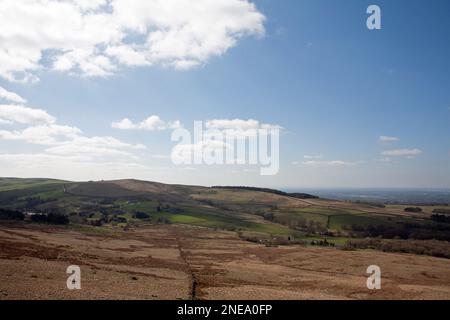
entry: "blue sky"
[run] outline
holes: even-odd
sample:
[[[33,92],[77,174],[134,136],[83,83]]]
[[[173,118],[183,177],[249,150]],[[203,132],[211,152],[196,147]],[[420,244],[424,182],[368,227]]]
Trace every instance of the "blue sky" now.
[[[256,0],[254,9],[266,17],[262,21],[264,32],[255,31],[252,24],[239,26],[246,34],[217,54],[214,47],[195,61],[199,65],[185,70],[168,66],[173,60],[152,61],[150,65],[124,65],[107,75],[87,74],[80,62],[78,69],[59,69],[48,67],[55,57],[52,50],[61,49],[52,44],[42,50],[42,58],[36,62],[41,68],[12,70],[18,73],[28,73],[40,80],[19,82],[9,77],[10,69],[4,68],[0,86],[25,98],[27,107],[41,109],[56,118],[58,124],[79,128],[85,137],[112,137],[130,145],[136,157],[131,160],[118,159],[112,154],[102,158],[72,159],[78,155],[76,147],[72,149],[74,154],[47,152],[54,146],[32,143],[28,140],[7,138],[5,131],[24,130],[23,124],[0,124],[0,176],[42,176],[77,180],[131,178],[177,183],[213,185],[223,184],[283,187],[450,187],[450,18],[450,3],[444,1],[327,1],[323,0],[281,1]],[[170,140],[171,130],[121,130],[112,128],[111,123],[127,118],[137,123],[154,114],[166,122],[179,120],[189,130],[195,120],[228,119],[255,119],[261,122],[282,126],[280,161],[280,171],[276,176],[263,177],[253,168],[245,166],[219,166],[176,167],[168,157],[174,145]],[[366,26],[366,9],[371,4],[379,5],[382,12],[382,30],[368,30]],[[13,23],[9,30],[8,51],[15,47]],[[382,136],[394,138],[392,142],[380,141]],[[12,105],[5,98],[0,104]],[[73,171],[66,167],[74,162]],[[102,146],[96,143],[90,151]],[[146,149],[132,147],[142,144]],[[65,162],[64,155],[73,160]]]

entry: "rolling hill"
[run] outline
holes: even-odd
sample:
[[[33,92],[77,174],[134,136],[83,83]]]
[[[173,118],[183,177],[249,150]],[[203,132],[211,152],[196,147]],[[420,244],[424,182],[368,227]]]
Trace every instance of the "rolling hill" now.
[[[0,208],[40,214],[54,213],[68,216],[72,225],[93,225],[97,227],[121,226],[154,223],[166,223],[181,224],[236,231],[246,238],[260,240],[276,236],[310,240],[327,238],[335,244],[342,244],[348,239],[367,235],[373,226],[379,227],[381,233],[399,232],[407,227],[423,234],[423,229],[435,229],[435,233],[444,239],[447,235],[447,226],[434,223],[429,212],[415,213],[406,213],[400,206],[392,207],[321,199],[309,194],[291,194],[276,190],[250,187],[211,187],[175,185],[128,179],[130,180],[75,182],[47,179],[30,179],[0,178]]]

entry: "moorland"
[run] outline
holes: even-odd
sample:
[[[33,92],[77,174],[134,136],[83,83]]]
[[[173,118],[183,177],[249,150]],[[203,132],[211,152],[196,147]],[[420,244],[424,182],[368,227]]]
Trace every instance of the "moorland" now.
[[[264,299],[450,299],[450,226],[448,205],[411,206],[406,203],[395,205],[322,199],[306,193],[288,193],[271,189],[223,186],[210,187],[175,185],[135,180],[75,182],[47,179],[0,178],[0,299]],[[69,264],[79,265],[83,271],[82,291],[70,291],[65,287],[66,269]],[[366,288],[366,270],[369,265],[379,265],[383,273],[383,290],[371,291]]]

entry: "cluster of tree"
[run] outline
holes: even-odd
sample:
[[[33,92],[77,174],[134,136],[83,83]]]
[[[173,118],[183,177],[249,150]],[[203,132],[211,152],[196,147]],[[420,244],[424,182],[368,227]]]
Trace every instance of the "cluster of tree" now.
[[[443,223],[450,223],[450,216],[442,214],[443,215],[437,214],[433,214],[431,217],[432,220],[436,222]]]
[[[379,250],[385,252],[393,252],[408,253],[412,254],[433,256],[437,257],[450,259],[450,244],[444,241],[428,240],[423,241],[411,240],[392,240],[370,239],[366,239],[362,240],[349,240],[342,249],[346,250],[369,249]]]
[[[116,200],[108,198],[104,198],[100,200],[99,203],[99,204],[104,205],[110,205],[114,204],[114,201]]]
[[[275,218],[275,215],[273,213],[269,212],[270,213],[265,213],[264,212],[263,217],[265,220],[273,222]]]
[[[0,209],[0,220],[24,220],[25,217],[23,213],[19,211],[14,210]]]
[[[105,221],[102,219],[93,219],[95,220],[91,220],[90,223],[93,226],[99,227],[102,226]]]
[[[319,197],[317,196],[305,193],[286,193],[286,197],[287,196],[300,199],[319,199]]]
[[[43,214],[36,214],[31,216],[31,221],[38,223],[47,223],[48,219],[47,221],[47,215]]]
[[[175,207],[173,207],[169,204],[161,204],[160,202],[156,208],[157,213],[158,212],[166,212],[174,214],[180,214],[185,212],[185,210],[181,208]]]
[[[89,218],[91,220],[85,220],[93,226],[97,226],[97,227],[101,226],[106,223],[112,222],[125,223],[127,222],[126,218],[119,217],[115,216],[111,217],[106,213],[103,212],[101,218],[95,218],[96,214],[95,213],[91,213],[89,216]]]
[[[70,223],[69,218],[65,215],[53,213],[48,213],[50,214],[36,214],[31,216],[31,220],[34,222],[39,223],[45,223],[59,225],[66,225]]]
[[[308,241],[300,239],[296,239],[292,236],[284,237],[276,237],[272,236],[268,237],[260,237],[256,236],[244,235],[240,230],[237,235],[242,239],[249,242],[261,244],[265,245],[267,247],[273,247],[293,245],[301,245],[306,246],[310,243]]]
[[[410,223],[401,223],[403,224],[389,225],[370,225],[366,227],[359,225],[352,225],[351,229],[353,232],[353,236],[362,237],[370,237],[374,238],[378,237],[386,239],[406,239],[427,240],[432,239],[450,241],[450,226],[433,223],[428,224]]]
[[[323,233],[327,231],[327,230],[321,222],[317,221],[311,221],[311,220],[306,223],[302,225],[301,228],[308,233],[311,234]]]
[[[326,238],[322,240],[312,240],[310,244],[313,246],[331,247],[335,247],[335,243],[331,242],[329,242]]]
[[[119,223],[126,223],[128,222],[127,218],[118,216],[114,216],[116,217],[113,217],[112,221]]]
[[[450,209],[440,208],[436,208],[438,209],[435,209],[431,212],[438,214],[445,214],[443,215],[447,214],[450,215]]]
[[[405,212],[414,213],[420,213],[422,212],[422,208],[418,207],[408,207],[404,209]]]
[[[289,193],[278,190],[266,188],[251,187],[243,186],[214,186],[211,188],[216,189],[221,189],[240,190],[253,191],[269,193],[279,195],[292,197],[302,199],[316,199],[320,197],[304,193]]]
[[[150,219],[150,215],[144,212],[138,211],[137,210],[134,214],[134,218],[144,220]]]
[[[271,212],[269,212],[262,215],[265,220],[276,223],[288,226],[291,229],[296,230],[300,230],[312,234],[323,233],[327,231],[323,224],[318,221],[307,220],[303,217],[298,216],[294,218],[290,218],[278,217]]]
[[[82,216],[92,218],[94,212],[100,213],[104,215],[122,215],[126,213],[124,210],[120,209],[120,205],[112,205],[105,203],[103,205],[91,204],[87,204],[80,206],[80,216]],[[108,199],[103,199],[102,202],[108,202]]]

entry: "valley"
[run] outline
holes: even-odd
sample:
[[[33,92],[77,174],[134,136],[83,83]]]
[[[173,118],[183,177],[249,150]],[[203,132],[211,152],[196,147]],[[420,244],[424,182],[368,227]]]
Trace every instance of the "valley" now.
[[[0,299],[231,299],[450,299],[450,260],[449,225],[443,219],[435,220],[436,212],[446,212],[447,206],[426,206],[419,212],[410,212],[407,205],[383,205],[322,199],[306,194],[283,194],[274,190],[238,187],[209,187],[173,185],[134,180],[79,182],[39,179],[21,179],[3,178],[0,182]],[[70,265],[79,265],[82,273],[82,290],[69,291],[66,287],[66,268]],[[382,290],[368,290],[366,268],[371,265],[379,265],[382,271]]]

